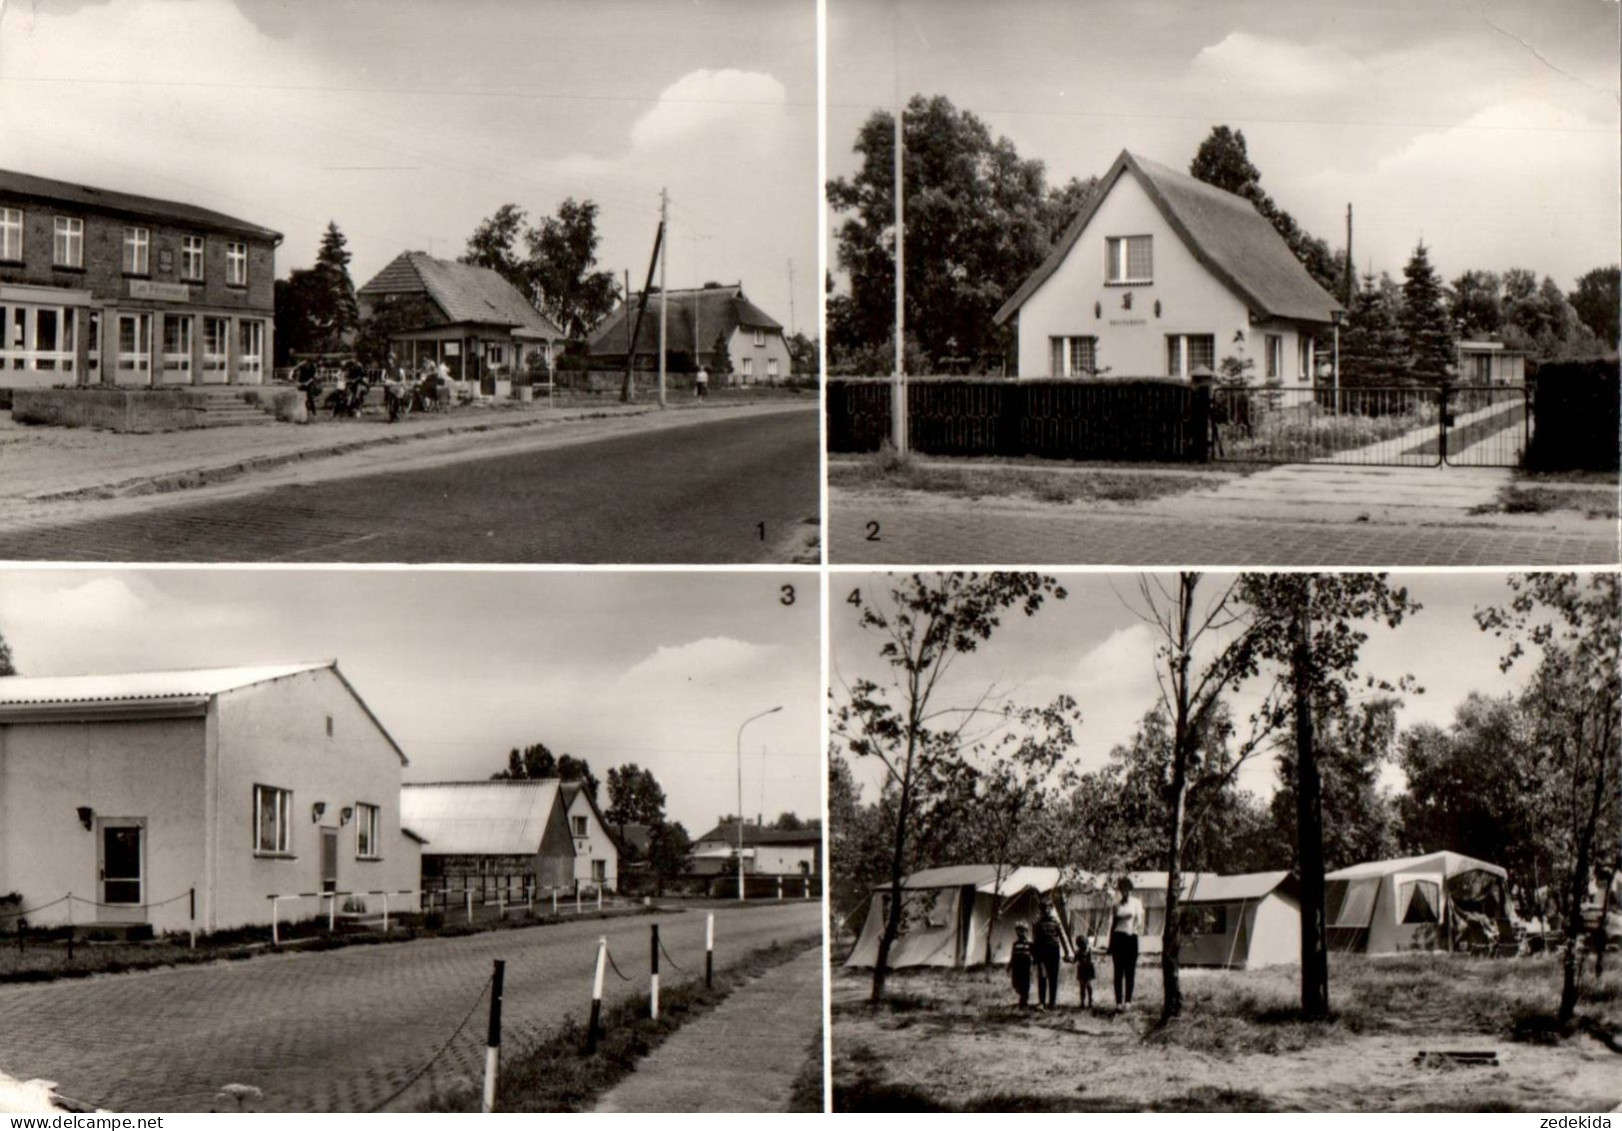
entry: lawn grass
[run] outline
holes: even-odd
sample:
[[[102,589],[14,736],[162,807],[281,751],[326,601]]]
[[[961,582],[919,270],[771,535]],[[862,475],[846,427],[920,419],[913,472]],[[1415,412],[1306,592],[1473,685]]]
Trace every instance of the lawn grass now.
[[[868,1006],[866,973],[835,972],[833,996],[834,1110],[1033,1111],[1142,1110],[1380,1110],[1381,1103],[1493,1110],[1545,1110],[1566,1101],[1622,1100],[1622,1061],[1611,1062],[1622,1045],[1622,974],[1614,966],[1601,981],[1586,974],[1576,1023],[1563,1029],[1554,1022],[1561,980],[1558,958],[1472,959],[1441,954],[1391,957],[1333,956],[1328,1019],[1307,1021],[1299,1012],[1299,972],[1294,966],[1248,971],[1185,971],[1183,1015],[1167,1024],[1159,1022],[1160,971],[1148,961],[1138,970],[1136,1004],[1128,1013],[1075,1007],[1075,982],[1063,982],[1058,1010],[1019,1010],[1003,970],[901,972],[892,976],[882,1006]],[[1438,1093],[1415,1088],[1415,1079],[1433,1079],[1437,1071],[1408,1066],[1417,1052],[1426,1049],[1496,1049],[1505,1060],[1499,1069],[1453,1070]],[[1100,1003],[1111,998],[1107,978],[1097,986]],[[1394,1057],[1412,1080],[1389,1071]]]
[[[1217,486],[1230,476],[1223,473],[1202,473],[1184,465],[1066,464],[1055,466],[1050,462],[999,460],[954,461],[951,466],[924,462],[885,451],[857,461],[830,462],[827,479],[830,487],[926,492],[967,499],[997,498],[1022,499],[1055,504],[1098,502],[1135,503]]]
[[[503,1060],[497,1110],[505,1112],[582,1112],[591,1110],[601,1096],[637,1070],[639,1062],[684,1025],[716,1007],[741,985],[821,944],[820,934],[785,944],[775,943],[751,952],[715,975],[715,987],[707,989],[700,979],[661,987],[659,1020],[649,1018],[649,996],[643,992],[604,1009],[596,1054],[585,1056],[586,1025],[571,1015],[540,1041]],[[472,1081],[429,1097],[420,1110],[436,1112],[479,1112],[482,1090]],[[816,1111],[820,1110],[820,1081]]]

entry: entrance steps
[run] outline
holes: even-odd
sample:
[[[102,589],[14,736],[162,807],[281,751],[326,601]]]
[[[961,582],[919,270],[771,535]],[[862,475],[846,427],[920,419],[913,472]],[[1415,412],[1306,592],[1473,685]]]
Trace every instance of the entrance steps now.
[[[202,401],[205,411],[202,421],[202,427],[259,426],[276,423],[274,415],[268,408],[246,401],[245,392],[258,386],[193,386],[188,390],[192,396]]]

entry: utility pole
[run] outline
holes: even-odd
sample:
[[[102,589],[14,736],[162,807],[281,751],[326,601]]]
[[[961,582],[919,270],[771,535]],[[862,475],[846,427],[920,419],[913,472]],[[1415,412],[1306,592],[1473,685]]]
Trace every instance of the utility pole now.
[[[895,254],[895,353],[891,405],[892,427],[892,443],[898,455],[906,454],[909,446],[907,413],[908,401],[905,370],[904,331],[904,105],[902,98],[899,43],[900,4],[895,4],[894,44],[895,103],[893,148],[894,164],[893,175]]]
[[[621,398],[622,403],[630,403],[633,385],[634,341],[630,305],[631,293],[628,267],[624,273],[625,285],[623,310],[626,334],[626,366]]]
[[[1347,204],[1346,223],[1346,271],[1343,286],[1343,303],[1349,312],[1351,307],[1354,293],[1353,246],[1353,210],[1351,202]]]
[[[1314,667],[1312,635],[1313,576],[1304,574],[1294,614],[1291,668],[1295,717],[1298,860],[1300,891],[1301,1008],[1305,1017],[1320,1018],[1328,1015],[1328,966],[1326,932],[1326,904],[1321,783],[1316,759],[1312,694]]]
[[[788,269],[789,302],[790,322],[790,337],[796,333],[796,324],[794,308],[793,260],[790,258],[787,265]]]
[[[660,345],[658,401],[661,408],[666,407],[666,359],[668,303],[667,298],[666,269],[668,252],[666,243],[661,249],[660,258],[660,311],[659,334]],[[661,207],[661,230],[668,230],[668,192],[662,188],[660,193]]]

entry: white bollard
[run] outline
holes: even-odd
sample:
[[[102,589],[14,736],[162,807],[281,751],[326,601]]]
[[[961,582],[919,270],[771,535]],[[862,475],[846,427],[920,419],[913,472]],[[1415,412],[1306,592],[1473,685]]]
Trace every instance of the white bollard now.
[[[385,935],[389,932],[389,916],[388,893],[385,891],[381,893],[383,904],[383,931]]]
[[[776,895],[778,901],[783,900],[783,880],[781,876],[778,876],[776,883],[777,890]]]
[[[558,893],[556,888],[554,887],[551,892],[552,913],[553,917],[557,917],[558,913]]]
[[[582,910],[581,901],[581,894],[580,889],[577,884],[575,891],[576,912],[578,916]]]
[[[597,909],[600,913],[603,909],[603,889],[600,884],[597,888]]]
[[[470,889],[465,890],[466,914],[467,923],[471,925],[473,921],[473,894]]]
[[[713,986],[714,919],[714,912],[709,912],[706,919],[705,951],[705,980],[707,989]]]
[[[329,905],[329,933],[335,932],[335,920],[337,900],[337,892],[332,893],[326,893],[332,902]]]
[[[593,981],[592,999],[587,1040],[587,1055],[593,1054],[596,1049],[598,1034],[600,1027],[601,1005],[603,990],[607,949],[606,936],[600,936]]]

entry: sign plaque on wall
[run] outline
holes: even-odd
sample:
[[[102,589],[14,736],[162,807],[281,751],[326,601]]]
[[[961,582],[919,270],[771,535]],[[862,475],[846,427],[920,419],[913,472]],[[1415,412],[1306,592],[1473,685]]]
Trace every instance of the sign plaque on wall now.
[[[130,297],[168,301],[188,302],[191,296],[190,287],[185,284],[157,282],[146,280],[130,280]]]

